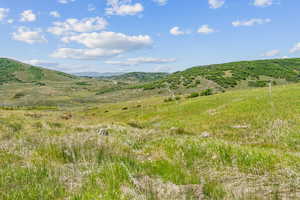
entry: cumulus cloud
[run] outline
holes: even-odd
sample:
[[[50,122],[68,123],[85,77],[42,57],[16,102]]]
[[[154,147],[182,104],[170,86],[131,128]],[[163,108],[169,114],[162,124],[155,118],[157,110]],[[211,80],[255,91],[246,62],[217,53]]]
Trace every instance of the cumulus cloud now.
[[[0,8],[0,21],[4,20],[8,15],[8,14],[10,10],[11,9],[5,8]]]
[[[48,14],[50,14],[50,16],[57,18],[61,17],[60,13],[57,11],[52,11]]]
[[[237,20],[237,21],[232,22],[232,24],[234,27],[245,26],[249,26],[260,25],[268,23],[272,22],[271,21],[271,19],[265,19],[253,18],[253,19],[242,21]]]
[[[49,32],[56,35],[66,35],[70,34],[74,32],[81,33],[96,31],[102,30],[106,28],[108,24],[108,22],[104,19],[100,17],[93,17],[91,18],[86,18],[79,20],[80,19],[70,18],[63,22],[54,22],[52,27],[49,28],[48,31]]]
[[[177,36],[182,35],[184,35],[188,33],[187,31],[184,31],[179,28],[181,27],[176,26],[174,27],[171,29],[170,28],[170,32],[169,30],[170,34]]]
[[[104,32],[96,33],[98,32],[94,32],[92,33],[83,33],[78,35],[72,36],[68,36],[61,39],[66,43],[73,42],[75,42],[84,45],[89,48],[96,48],[113,49],[117,49],[126,51],[139,49],[151,46],[152,44],[152,40],[150,36],[146,35],[129,36],[122,33],[108,32]]]
[[[255,0],[254,3],[255,6],[260,7],[264,7],[271,6],[273,4],[273,0]]]
[[[71,59],[88,60],[92,60],[104,57],[113,56],[123,53],[123,51],[122,50],[112,49],[102,49],[98,48],[94,49],[83,49],[65,48],[61,48],[59,49],[58,49],[53,53],[49,56],[56,58]]]
[[[95,59],[103,57],[114,56],[132,51],[138,50],[144,48],[150,47],[153,43],[151,38],[147,35],[129,36],[121,33],[109,32],[102,32],[98,33],[94,32],[92,33],[84,33],[76,35],[68,36],[62,38],[62,42],[68,43],[73,42],[84,45],[87,48],[85,49],[62,48],[55,51],[52,55],[52,57],[60,58],[83,59]]]
[[[47,41],[43,34],[41,29],[32,29],[25,27],[19,27],[16,32],[12,33],[12,39],[15,40],[23,42],[30,44],[39,43],[46,43]]]
[[[168,59],[159,58],[143,57],[140,57],[136,58],[130,58],[124,61],[107,61],[104,63],[109,64],[116,65],[127,66],[131,66],[143,64],[160,64],[171,63],[176,62],[176,59],[172,58]]]
[[[208,0],[208,1],[210,8],[216,9],[221,7],[225,4],[225,0]]]
[[[60,64],[56,62],[42,61],[44,60],[31,59],[33,60],[24,61],[25,63],[36,66],[49,67],[54,67],[59,65]]]
[[[37,17],[36,16],[33,12],[32,10],[26,10],[22,12],[21,15],[20,21],[23,22],[31,22],[36,21]]]
[[[264,57],[271,57],[276,56],[280,54],[280,51],[276,49],[268,51],[263,54]]]
[[[58,0],[59,3],[63,4],[67,4],[75,1],[76,0]]]
[[[209,27],[209,25],[202,25],[198,30],[197,32],[201,34],[210,34],[216,32],[214,29]]]
[[[161,6],[163,6],[167,4],[168,0],[153,0],[154,2]]]
[[[131,4],[131,0],[107,0],[107,4],[108,8],[106,8],[106,14],[109,15],[118,15],[122,16],[131,15],[135,15],[144,11],[144,9],[143,5],[139,3],[133,4]]]
[[[290,53],[294,53],[300,51],[300,42],[296,44],[295,44],[293,48],[290,49]]]

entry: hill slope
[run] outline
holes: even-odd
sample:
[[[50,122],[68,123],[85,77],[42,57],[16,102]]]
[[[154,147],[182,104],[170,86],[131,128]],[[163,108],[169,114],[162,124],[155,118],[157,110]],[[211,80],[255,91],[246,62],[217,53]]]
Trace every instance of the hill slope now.
[[[295,58],[293,59],[278,59],[268,60],[246,61],[211,65],[194,67],[181,72],[177,72],[170,75],[163,79],[151,83],[145,84],[139,87],[146,89],[151,89],[169,87],[173,89],[188,88],[195,88],[199,86],[213,87],[219,89],[225,89],[238,87],[242,85],[246,87],[259,87],[266,86],[268,81],[273,81],[275,85],[277,83],[298,82],[300,79],[300,58]]]
[[[30,110],[0,110],[0,177],[0,199],[102,199],[106,200],[149,199],[169,200],[214,199],[222,200],[233,199],[300,199],[300,182],[299,178],[300,170],[300,120],[299,112],[300,84],[289,84],[291,85],[274,87],[272,93],[265,88],[231,91],[217,95],[173,102],[163,103],[163,97],[146,98],[138,102],[126,102],[115,104],[101,104],[96,107],[77,110],[55,110],[51,112],[37,108]]]
[[[111,80],[133,82],[150,82],[160,80],[168,75],[168,73],[156,72],[158,73],[152,72],[132,72],[123,74],[119,75],[116,75],[108,77],[104,77]]]
[[[13,83],[17,82],[24,83],[28,83],[46,81],[66,81],[74,79],[76,79],[76,77],[62,72],[54,71],[41,68],[22,63],[11,59],[4,58],[0,58],[0,84],[7,83]]]

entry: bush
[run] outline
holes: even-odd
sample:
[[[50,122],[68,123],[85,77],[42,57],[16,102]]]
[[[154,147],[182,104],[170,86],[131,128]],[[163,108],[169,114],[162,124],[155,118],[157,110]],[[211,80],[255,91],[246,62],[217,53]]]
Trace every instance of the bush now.
[[[213,94],[213,90],[211,89],[205,89],[207,90],[203,90],[201,93],[201,96],[208,96]]]
[[[176,96],[175,99],[176,101],[177,99],[177,101],[181,99],[181,97],[180,96]]]
[[[172,98],[174,97],[169,97],[165,99],[164,98],[164,102],[168,102],[177,101],[181,99],[181,97],[179,96],[175,96],[177,97]]]
[[[264,81],[258,80],[260,81],[249,81],[248,84],[249,87],[266,87],[269,82],[270,81]]]
[[[167,97],[169,98],[164,99],[164,102],[171,102],[175,100],[171,97]]]
[[[199,93],[197,92],[193,92],[188,96],[186,97],[189,98],[194,98],[199,97]]]
[[[199,93],[195,92],[191,93],[188,97],[189,98],[194,98],[199,97]]]
[[[26,94],[22,92],[19,92],[15,94],[13,98],[16,99],[22,98],[22,97],[26,96]]]

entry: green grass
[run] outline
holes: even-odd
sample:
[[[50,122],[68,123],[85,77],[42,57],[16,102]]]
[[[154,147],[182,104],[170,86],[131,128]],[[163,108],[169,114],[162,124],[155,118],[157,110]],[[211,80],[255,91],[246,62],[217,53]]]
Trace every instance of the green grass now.
[[[234,91],[208,96],[201,96],[190,99],[182,97],[172,101],[164,101],[165,97],[157,96],[127,102],[99,104],[84,104],[91,107],[70,107],[58,106],[54,108],[42,106],[28,107],[7,107],[0,110],[0,198],[5,200],[26,199],[70,199],[74,200],[107,199],[201,199],[299,199],[300,149],[300,139],[299,135],[300,125],[300,84],[275,86],[270,94],[269,88],[260,88]],[[108,129],[108,136],[103,136],[98,133],[103,128]]]

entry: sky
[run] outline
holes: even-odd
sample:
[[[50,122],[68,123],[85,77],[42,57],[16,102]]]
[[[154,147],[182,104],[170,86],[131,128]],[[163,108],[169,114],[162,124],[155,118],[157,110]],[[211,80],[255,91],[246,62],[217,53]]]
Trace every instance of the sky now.
[[[300,57],[300,0],[295,0],[0,0],[0,57],[13,58],[34,65],[70,73],[81,72],[126,72],[135,71],[158,72],[173,72],[195,66],[245,60]]]

